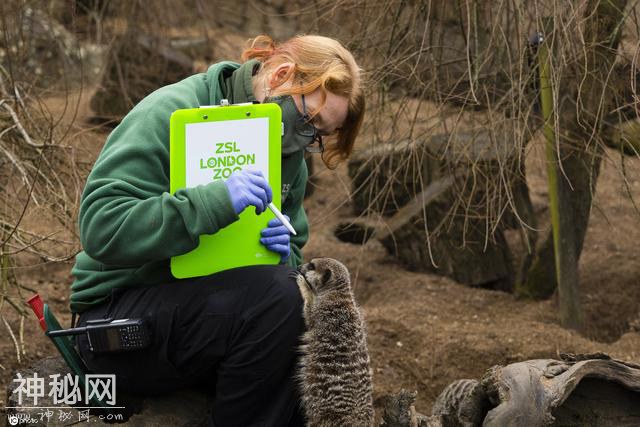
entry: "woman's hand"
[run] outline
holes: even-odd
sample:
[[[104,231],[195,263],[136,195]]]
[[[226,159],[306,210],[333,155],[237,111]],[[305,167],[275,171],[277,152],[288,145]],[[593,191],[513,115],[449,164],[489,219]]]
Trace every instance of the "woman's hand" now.
[[[272,191],[268,183],[260,171],[246,170],[240,170],[232,173],[225,183],[230,195],[232,205],[236,213],[239,214],[250,205],[256,206],[256,214],[260,214],[265,211],[272,198]]]
[[[290,233],[277,217],[268,222],[268,226],[261,231],[261,237],[260,242],[268,249],[279,254],[281,258],[280,264],[286,262],[290,255]],[[288,222],[290,217],[284,215]]]

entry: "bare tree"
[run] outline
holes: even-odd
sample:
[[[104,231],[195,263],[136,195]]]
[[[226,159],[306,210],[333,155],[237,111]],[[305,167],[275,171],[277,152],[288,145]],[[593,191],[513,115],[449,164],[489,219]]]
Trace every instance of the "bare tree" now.
[[[61,26],[43,9],[33,8],[30,3],[11,1],[0,4],[0,47],[2,54],[0,65],[0,317],[15,345],[18,362],[24,352],[23,326],[26,313],[24,302],[33,290],[20,283],[14,269],[21,259],[44,263],[65,261],[74,256],[78,248],[74,220],[82,184],[82,178],[78,168],[75,148],[64,143],[71,130],[70,125],[62,123],[62,118],[54,116],[42,101],[39,93],[44,91],[43,87],[52,87],[60,76],[59,90],[68,92],[67,79],[73,59],[69,54],[73,46]],[[25,224],[26,213],[37,209],[43,217],[54,219],[58,226],[45,233],[37,231],[32,224]],[[15,333],[3,311],[5,306],[11,306],[20,316],[19,333]],[[67,97],[64,112],[77,108]],[[40,58],[44,48],[48,47],[50,55]]]

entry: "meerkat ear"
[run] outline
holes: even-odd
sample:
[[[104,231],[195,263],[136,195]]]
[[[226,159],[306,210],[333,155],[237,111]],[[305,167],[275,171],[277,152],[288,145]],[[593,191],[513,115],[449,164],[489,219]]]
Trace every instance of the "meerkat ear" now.
[[[322,278],[322,282],[325,283],[327,283],[331,278],[332,273],[330,269],[326,269],[323,274]]]

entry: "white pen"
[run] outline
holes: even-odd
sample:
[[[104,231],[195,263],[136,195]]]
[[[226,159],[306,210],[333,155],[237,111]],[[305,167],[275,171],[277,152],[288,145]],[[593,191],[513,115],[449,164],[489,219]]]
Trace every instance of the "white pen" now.
[[[293,235],[297,235],[296,231],[295,230],[289,222],[273,203],[268,203],[268,207],[281,222]]]

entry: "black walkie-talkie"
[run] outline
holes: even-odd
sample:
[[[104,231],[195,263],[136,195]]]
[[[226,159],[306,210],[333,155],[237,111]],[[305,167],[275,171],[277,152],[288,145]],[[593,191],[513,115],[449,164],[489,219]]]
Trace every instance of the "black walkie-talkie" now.
[[[81,327],[45,332],[50,337],[54,337],[87,334],[90,350],[96,353],[113,352],[118,352],[142,349],[147,347],[151,340],[151,332],[147,322],[143,319],[118,319],[114,320],[110,318],[106,319],[100,319],[90,320],[86,322],[86,326]]]

